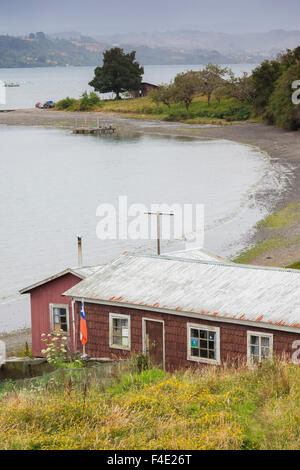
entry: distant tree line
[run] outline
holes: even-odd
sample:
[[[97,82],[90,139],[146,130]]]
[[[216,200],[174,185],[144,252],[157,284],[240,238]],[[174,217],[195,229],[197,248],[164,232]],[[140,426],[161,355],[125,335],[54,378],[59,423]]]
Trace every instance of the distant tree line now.
[[[187,112],[196,95],[202,95],[207,97],[207,103],[210,107],[212,96],[219,104],[223,98],[234,98],[243,104],[251,106],[254,116],[261,117],[270,124],[274,124],[289,130],[296,130],[300,128],[300,106],[292,101],[292,95],[297,85],[300,89],[300,47],[293,50],[288,50],[278,56],[277,60],[265,61],[255,69],[250,76],[246,73],[236,78],[231,69],[209,64],[202,71],[189,71],[185,73],[178,74],[170,84],[161,84],[157,90],[152,91],[151,96],[154,102],[165,104],[170,109],[172,103],[183,103]]]

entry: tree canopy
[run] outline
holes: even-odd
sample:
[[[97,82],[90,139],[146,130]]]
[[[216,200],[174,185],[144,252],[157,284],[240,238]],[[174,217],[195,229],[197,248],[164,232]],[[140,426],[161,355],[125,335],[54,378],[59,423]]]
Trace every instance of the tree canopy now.
[[[136,53],[135,51],[126,54],[123,49],[117,47],[105,51],[103,54],[103,66],[95,69],[95,75],[93,80],[88,84],[91,86],[98,92],[103,93],[114,92],[116,95],[116,99],[120,99],[120,94],[125,92],[138,90],[141,84],[144,71],[143,67],[140,66],[135,57]]]

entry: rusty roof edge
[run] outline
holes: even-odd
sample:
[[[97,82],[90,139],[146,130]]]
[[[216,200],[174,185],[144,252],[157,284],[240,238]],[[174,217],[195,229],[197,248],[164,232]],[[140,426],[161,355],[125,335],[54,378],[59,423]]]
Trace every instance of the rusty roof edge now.
[[[290,272],[291,273],[300,274],[300,270],[296,269],[275,267],[264,266],[260,266],[244,264],[240,264],[232,262],[212,261],[196,259],[178,257],[165,255],[143,254],[133,254],[127,253],[122,256],[131,257],[137,257],[152,258],[163,259],[171,261],[179,261],[183,262],[201,264],[219,266],[223,266],[229,268],[238,267],[236,268],[248,269],[261,270],[282,272],[286,273]]]
[[[73,300],[83,302],[107,305],[124,307],[127,308],[131,308],[139,310],[146,310],[161,313],[165,313],[178,316],[183,316],[200,319],[204,319],[208,321],[228,323],[234,323],[247,326],[254,326],[260,328],[290,332],[300,334],[300,326],[279,325],[274,323],[259,321],[246,320],[230,317],[221,316],[220,313],[217,317],[212,314],[203,314],[200,312],[193,312],[182,310],[175,310],[150,306],[145,304],[141,305],[117,301],[111,301],[103,299],[94,299],[82,297],[70,296]],[[61,295],[68,295],[67,291]]]

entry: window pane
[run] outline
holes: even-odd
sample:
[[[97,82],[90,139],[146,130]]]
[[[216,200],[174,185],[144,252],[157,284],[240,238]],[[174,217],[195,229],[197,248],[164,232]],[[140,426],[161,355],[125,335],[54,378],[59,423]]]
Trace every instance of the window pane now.
[[[215,338],[215,332],[209,332],[209,338],[210,340],[214,340]]]
[[[200,349],[200,357],[203,358],[208,358],[208,351],[206,350]]]
[[[250,344],[253,345],[258,345],[259,343],[259,337],[257,336],[251,336],[250,339]]]
[[[200,338],[205,339],[208,337],[208,331],[206,330],[201,330],[200,333]]]
[[[192,348],[191,351],[191,355],[195,357],[199,357],[199,349],[195,348]]]
[[[200,340],[200,348],[207,349],[208,344],[206,340]]]
[[[269,337],[261,337],[261,344],[262,346],[266,346],[269,347]]]
[[[122,345],[127,347],[129,343],[128,342],[128,337],[123,337],[122,340]]]
[[[128,326],[128,320],[126,319],[122,319],[121,322],[122,327],[123,327],[127,328]]]
[[[262,347],[262,349],[261,354],[262,358],[268,358],[269,356],[269,348],[266,347]]]
[[[196,338],[191,338],[191,347],[194,348],[198,348],[199,346],[199,340]]]
[[[200,337],[199,336],[199,330],[195,329],[191,329],[191,337],[196,338]]]
[[[209,351],[208,353],[209,359],[215,359],[216,358],[215,355],[215,351]]]
[[[121,345],[122,338],[119,336],[113,336],[113,344],[116,345]]]
[[[257,346],[251,346],[250,350],[251,356],[259,356],[259,347]]]

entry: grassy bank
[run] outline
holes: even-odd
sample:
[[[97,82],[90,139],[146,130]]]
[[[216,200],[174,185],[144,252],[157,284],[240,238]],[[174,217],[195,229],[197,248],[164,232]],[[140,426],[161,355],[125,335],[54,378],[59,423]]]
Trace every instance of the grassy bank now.
[[[296,227],[298,226],[300,218],[300,202],[294,202],[289,204],[280,210],[273,213],[257,223],[256,228],[262,235],[262,239],[252,247],[241,252],[238,257],[234,259],[234,262],[244,264],[248,264],[263,256],[272,255],[277,251],[284,248],[289,248],[295,245],[295,254],[298,250],[296,249],[300,242],[300,237],[296,234],[297,232]],[[297,265],[293,263],[286,266],[293,268]]]
[[[191,104],[188,113],[183,104],[171,104],[170,108],[164,104],[159,105],[155,104],[149,97],[124,99],[119,101],[113,100],[102,100],[98,99],[96,94],[91,93],[90,95],[85,95],[78,100],[67,98],[57,103],[56,110],[83,111],[98,111],[104,113],[116,113],[126,117],[145,119],[158,119],[173,122],[200,123],[227,124],[234,121],[244,121],[250,119],[251,115],[251,109],[249,105],[242,104],[237,100],[233,98],[229,99],[224,99],[219,103],[214,99],[208,107],[207,98],[200,96],[196,97]]]
[[[243,367],[237,370],[226,368],[204,368],[194,372],[190,371],[171,374],[153,368],[140,373],[120,374],[105,384],[95,375],[87,381],[78,375],[55,374],[48,380],[42,379],[22,384],[7,383],[0,385],[0,449],[297,449],[300,443],[299,427],[299,370],[297,366],[278,362],[265,364],[262,368],[253,371]],[[71,374],[79,374],[79,370],[67,372]]]

